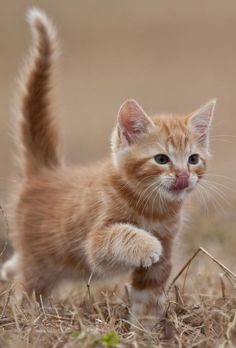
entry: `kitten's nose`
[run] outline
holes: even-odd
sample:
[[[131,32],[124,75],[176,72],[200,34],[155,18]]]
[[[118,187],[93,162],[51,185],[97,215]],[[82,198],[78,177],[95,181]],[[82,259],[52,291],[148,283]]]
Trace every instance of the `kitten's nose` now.
[[[177,190],[180,190],[185,188],[189,186],[189,175],[186,171],[183,171],[176,173],[176,179],[174,188]]]

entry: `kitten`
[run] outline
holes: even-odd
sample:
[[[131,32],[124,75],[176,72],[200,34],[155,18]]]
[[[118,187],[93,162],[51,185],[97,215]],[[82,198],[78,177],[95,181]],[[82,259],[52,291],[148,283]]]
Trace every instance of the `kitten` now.
[[[146,315],[157,315],[160,308],[166,283],[171,269],[171,251],[175,236],[181,224],[183,202],[187,194],[193,190],[206,171],[206,161],[208,154],[209,130],[216,101],[212,100],[190,115],[178,117],[169,114],[149,116],[135,100],[128,100],[123,103],[118,112],[117,123],[112,134],[111,147],[112,156],[101,162],[85,167],[72,168],[65,164],[58,150],[58,140],[57,131],[50,111],[48,94],[51,80],[51,68],[56,51],[56,30],[44,13],[36,9],[29,10],[28,18],[33,35],[33,50],[29,62],[21,94],[21,105],[18,111],[22,170],[23,176],[15,203],[12,208],[11,227],[12,231],[11,235],[16,254],[2,267],[2,278],[7,279],[14,277],[20,280],[29,294],[35,291],[37,297],[41,295],[46,298],[61,279],[76,279],[87,280],[92,273],[94,280],[102,280],[128,272],[132,273],[132,304],[131,313],[134,318],[140,318]]]

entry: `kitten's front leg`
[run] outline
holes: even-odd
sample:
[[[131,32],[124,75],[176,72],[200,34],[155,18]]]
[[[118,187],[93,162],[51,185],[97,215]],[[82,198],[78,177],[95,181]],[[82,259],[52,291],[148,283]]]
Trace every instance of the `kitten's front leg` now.
[[[143,268],[137,269],[133,272],[132,279],[132,283],[131,296],[132,304],[130,314],[130,319],[133,324],[137,326],[140,324],[146,328],[151,329],[157,324],[158,320],[160,320],[164,312],[165,294],[165,287],[171,271],[171,264],[169,260],[163,257],[157,264],[153,264],[150,268],[146,269]]]
[[[131,270],[141,267],[146,268],[159,261],[162,251],[162,247],[160,241],[144,230],[127,223],[116,223],[102,229],[90,232],[86,244],[86,249],[85,251],[91,268],[99,275],[107,272],[118,273]]]

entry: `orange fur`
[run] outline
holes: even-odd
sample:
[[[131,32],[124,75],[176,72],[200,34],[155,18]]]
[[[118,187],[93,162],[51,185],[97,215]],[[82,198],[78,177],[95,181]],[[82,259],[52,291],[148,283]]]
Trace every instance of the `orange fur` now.
[[[149,117],[134,99],[126,101],[119,110],[117,124],[112,135],[112,156],[104,161],[85,167],[72,168],[61,163],[57,147],[57,133],[48,106],[48,90],[52,57],[54,53],[55,37],[51,24],[43,13],[34,9],[29,15],[30,21],[34,34],[34,51],[28,66],[21,107],[20,134],[23,147],[24,175],[16,201],[12,211],[12,238],[15,248],[15,256],[3,266],[2,275],[6,280],[13,273],[20,278],[29,294],[35,291],[36,295],[47,296],[53,288],[60,280],[70,278],[85,280],[93,273],[93,279],[103,279],[127,272],[132,272],[133,302],[132,315],[140,317],[147,314],[157,314],[160,308],[161,298],[171,270],[171,249],[176,234],[181,225],[182,213],[182,204],[186,194],[192,190],[205,172],[208,149],[208,129],[213,113],[215,102],[211,101],[191,115],[180,117],[175,117],[168,114]],[[169,161],[165,164],[156,163],[155,157],[158,153],[168,155]],[[192,165],[188,163],[190,155],[195,153],[199,154],[199,163]]]

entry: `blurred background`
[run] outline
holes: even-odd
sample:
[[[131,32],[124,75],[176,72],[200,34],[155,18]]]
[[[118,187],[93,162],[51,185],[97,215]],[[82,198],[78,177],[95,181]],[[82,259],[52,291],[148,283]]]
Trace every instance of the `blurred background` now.
[[[189,113],[212,98],[218,98],[215,118],[212,129],[212,150],[213,156],[209,164],[209,170],[207,194],[199,193],[189,202],[187,208],[192,207],[191,214],[183,240],[185,248],[188,253],[201,244],[235,270],[236,176],[236,50],[236,0],[221,1],[217,0],[182,0],[176,1],[164,0],[121,0],[117,1],[103,0],[76,0],[60,1],[52,0],[26,1],[0,0],[1,5],[0,21],[0,191],[2,203],[4,207],[14,172],[13,142],[10,135],[11,113],[16,85],[16,77],[29,48],[31,41],[29,29],[25,21],[25,10],[32,5],[37,5],[49,14],[58,28],[62,51],[55,79],[55,109],[62,132],[62,137],[67,160],[73,163],[93,161],[109,154],[110,133],[114,125],[118,108],[124,100],[130,97],[137,99],[148,113],[164,112]]]

